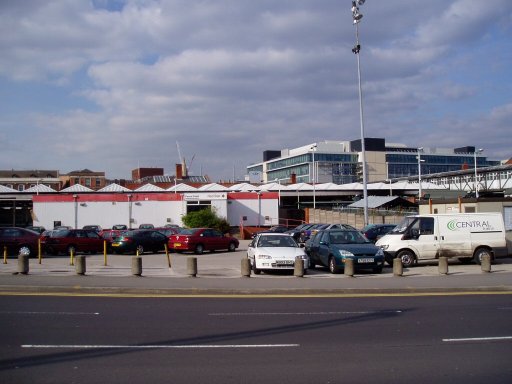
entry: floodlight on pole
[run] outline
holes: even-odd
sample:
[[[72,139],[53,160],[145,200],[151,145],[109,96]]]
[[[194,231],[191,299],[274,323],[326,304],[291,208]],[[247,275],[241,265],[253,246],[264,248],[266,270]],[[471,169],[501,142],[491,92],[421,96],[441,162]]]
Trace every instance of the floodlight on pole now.
[[[483,151],[483,149],[481,148],[479,149],[474,151],[474,180],[475,192],[475,196],[478,200],[479,196],[478,189],[477,170],[477,154],[481,154]]]
[[[363,187],[364,215],[364,226],[368,225],[368,202],[367,179],[366,159],[365,148],[364,122],[363,117],[363,104],[362,95],[361,74],[360,57],[359,55],[361,46],[359,40],[359,23],[363,16],[359,11],[359,5],[364,4],[365,0],[359,0],[355,1],[352,1],[352,8],[351,8],[353,19],[353,23],[356,27],[356,43],[352,50],[352,52],[356,55],[357,59],[358,82],[359,96],[360,131],[361,135],[361,151]]]

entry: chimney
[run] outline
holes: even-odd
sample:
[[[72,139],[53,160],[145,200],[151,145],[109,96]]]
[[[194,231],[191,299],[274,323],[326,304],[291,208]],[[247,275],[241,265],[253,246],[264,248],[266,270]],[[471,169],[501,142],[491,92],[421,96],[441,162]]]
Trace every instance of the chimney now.
[[[183,173],[182,164],[175,164],[175,175],[176,179],[181,180],[183,179]]]

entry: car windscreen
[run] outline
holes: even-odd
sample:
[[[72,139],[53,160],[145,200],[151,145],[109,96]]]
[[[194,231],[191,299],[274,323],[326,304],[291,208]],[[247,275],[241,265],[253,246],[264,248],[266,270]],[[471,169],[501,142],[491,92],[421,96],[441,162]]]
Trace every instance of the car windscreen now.
[[[403,234],[407,229],[417,218],[415,217],[405,217],[394,229],[389,232],[390,233]]]
[[[55,230],[50,233],[50,237],[55,238],[59,238],[66,237],[70,235],[70,231],[68,230]]]
[[[369,240],[365,237],[358,231],[339,231],[329,233],[329,242],[332,244],[360,244],[369,243]]]
[[[261,236],[258,240],[258,247],[298,247],[297,243],[296,243],[292,237],[288,236]]]

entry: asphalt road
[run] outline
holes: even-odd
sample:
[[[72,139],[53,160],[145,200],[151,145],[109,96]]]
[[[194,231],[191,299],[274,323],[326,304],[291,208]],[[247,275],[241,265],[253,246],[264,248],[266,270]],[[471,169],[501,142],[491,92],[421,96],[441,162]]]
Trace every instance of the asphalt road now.
[[[240,383],[480,383],[512,383],[512,295],[495,295],[341,298],[148,298],[11,296],[0,296],[0,383]]]

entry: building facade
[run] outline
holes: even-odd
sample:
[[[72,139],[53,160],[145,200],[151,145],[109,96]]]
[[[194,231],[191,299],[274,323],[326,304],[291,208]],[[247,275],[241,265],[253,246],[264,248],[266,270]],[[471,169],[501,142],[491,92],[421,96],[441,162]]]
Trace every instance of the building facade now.
[[[250,181],[269,182],[275,181],[282,182],[288,182],[294,174],[296,182],[345,184],[362,181],[362,152],[361,140],[352,141],[326,141],[314,143],[297,148],[278,151],[265,151],[263,162],[247,166],[247,173],[250,177]],[[409,147],[404,144],[386,143],[384,138],[365,138],[365,154],[367,170],[367,182],[374,182],[415,176],[429,174],[461,170],[474,168],[476,162],[476,167],[486,167],[500,165],[499,161],[488,160],[486,156],[471,146],[452,149],[448,148],[423,148]]]

